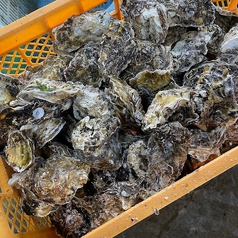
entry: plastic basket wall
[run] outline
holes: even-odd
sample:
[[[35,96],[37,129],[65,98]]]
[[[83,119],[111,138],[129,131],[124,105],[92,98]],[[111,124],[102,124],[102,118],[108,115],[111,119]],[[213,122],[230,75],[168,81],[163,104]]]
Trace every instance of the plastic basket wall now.
[[[221,7],[225,10],[227,10],[233,12],[238,13],[238,0],[212,0],[212,1],[216,6],[220,6]]]

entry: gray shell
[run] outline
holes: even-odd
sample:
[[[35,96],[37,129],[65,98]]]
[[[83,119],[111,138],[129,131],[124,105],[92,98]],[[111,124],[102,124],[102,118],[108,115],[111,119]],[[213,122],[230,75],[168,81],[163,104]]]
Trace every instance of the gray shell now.
[[[126,20],[130,21],[132,25],[135,32],[137,38],[141,40],[149,40],[155,43],[163,43],[167,35],[167,32],[169,27],[169,23],[167,17],[167,10],[165,6],[155,1],[127,1],[125,6],[126,16]]]
[[[77,50],[85,44],[91,41],[94,42],[100,42],[102,35],[106,30],[113,18],[105,11],[97,11],[94,13],[85,13],[78,16],[72,16],[60,26],[56,28],[55,35],[55,47],[62,51],[72,52]]]
[[[118,140],[118,131],[120,124],[119,119],[115,117],[103,118],[94,118],[90,119],[88,116],[79,121],[72,133],[72,144],[74,149],[82,156],[82,160],[93,168],[102,169],[116,170],[121,166],[122,162],[121,150],[121,146]]]
[[[10,180],[10,184],[11,184],[18,188],[22,189],[24,195],[23,198],[23,202],[25,209],[28,214],[42,217],[46,216],[51,212],[56,209],[57,205],[61,205],[69,202],[73,198],[75,194],[77,189],[81,188],[87,182],[90,169],[91,168],[87,165],[70,157],[57,155],[49,158],[45,161],[45,160],[41,158],[37,158],[35,162],[31,168],[21,174],[17,174]]]
[[[66,80],[75,82],[79,81],[85,84],[88,84],[97,85],[98,82],[100,78],[98,65],[99,53],[100,44],[98,43],[93,43],[91,42],[87,44],[82,48],[77,51],[74,57],[69,63],[68,67],[65,67],[64,71],[64,75],[66,79]]]
[[[215,18],[215,7],[212,2],[213,1],[207,0],[165,0],[167,1],[161,0],[157,0],[157,2],[164,4],[167,9],[168,18],[169,26],[171,27],[175,26],[194,27],[198,27],[205,26],[209,25],[213,23]]]
[[[131,61],[134,56],[135,48],[136,50],[136,45],[134,39],[134,32],[129,22],[123,21],[114,20],[110,25],[105,33],[102,37],[101,45],[99,55],[99,67],[101,75],[105,76],[105,77],[109,76],[113,76],[118,77],[120,74],[127,66]]]

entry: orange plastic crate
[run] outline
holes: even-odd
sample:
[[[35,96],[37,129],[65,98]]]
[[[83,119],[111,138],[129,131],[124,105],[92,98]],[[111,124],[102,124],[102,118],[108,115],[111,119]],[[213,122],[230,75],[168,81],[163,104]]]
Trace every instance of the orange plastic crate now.
[[[53,54],[52,41],[53,40],[52,29],[74,14],[79,14],[89,10],[106,1],[104,0],[96,0],[92,1],[84,0],[56,0],[56,1],[28,15],[22,19],[0,29],[0,72],[13,75],[17,75],[21,73],[27,65],[36,65],[43,61],[48,55]],[[180,179],[171,185],[111,220],[84,236],[84,238],[96,238],[111,237],[115,236],[159,210],[180,198],[210,180],[238,164],[238,147],[236,147],[188,175]],[[30,217],[21,211],[21,206],[19,192],[8,185],[8,181],[13,171],[9,167],[0,156],[0,238],[54,238],[58,237],[48,218],[38,218]],[[211,0],[218,6],[230,11],[238,13],[238,0]],[[116,10],[112,14],[121,20],[122,16],[119,7],[120,2],[114,0]]]
[[[238,14],[238,0],[212,0],[212,1],[216,6],[220,6],[221,7],[225,10],[227,10],[231,12],[233,12],[237,14]]]

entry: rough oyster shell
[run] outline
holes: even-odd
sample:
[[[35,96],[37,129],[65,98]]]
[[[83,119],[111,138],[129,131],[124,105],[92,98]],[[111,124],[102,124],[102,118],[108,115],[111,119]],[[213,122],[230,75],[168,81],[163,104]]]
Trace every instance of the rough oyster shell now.
[[[94,13],[85,13],[78,16],[73,16],[68,19],[65,23],[60,26],[56,28],[55,35],[55,45],[59,50],[64,51],[70,52],[78,50],[81,46],[91,41],[94,42],[100,42],[102,35],[107,29],[109,25],[113,18],[105,11],[97,11]]]
[[[90,119],[88,116],[83,119],[79,121],[72,133],[72,144],[75,150],[79,152],[82,156],[81,160],[88,164],[93,168],[102,169],[116,170],[121,166],[122,162],[121,150],[121,146],[118,140],[118,131],[120,124],[119,119],[115,117],[103,118],[94,118]]]
[[[148,81],[153,81],[153,86],[149,86],[150,82],[145,83],[146,87],[144,88],[154,88],[151,90],[157,90],[153,87],[156,83],[158,77],[159,85],[155,88],[161,88],[160,84],[166,85],[167,80],[168,82],[168,75],[172,69],[172,65],[173,61],[170,53],[168,49],[162,45],[159,45],[148,41],[144,41],[136,40],[136,48],[135,55],[126,69],[125,69],[120,77],[124,80],[129,81],[130,84],[135,85],[141,84],[144,78],[149,77]],[[165,83],[162,83],[163,79]]]
[[[129,20],[131,23],[135,32],[137,38],[143,40],[149,40],[156,43],[163,43],[166,37],[169,25],[167,17],[167,10],[164,5],[152,0],[146,1],[126,1],[124,10],[126,11],[126,20]]]
[[[20,130],[22,131],[30,137],[34,139],[34,141],[36,141],[37,146],[41,148],[48,142],[52,140],[55,136],[57,136],[64,126],[66,122],[62,119],[64,118],[52,118],[50,119],[40,120],[39,122],[35,122],[30,124],[27,124],[21,127]]]
[[[237,49],[238,47],[238,25],[233,27],[232,27],[229,32],[225,35],[224,39],[221,45],[221,52],[223,53],[227,51]]]
[[[65,80],[63,75],[62,73],[65,68],[66,68],[66,64],[60,57],[53,55],[49,55],[42,63],[36,66],[27,66],[25,70],[19,77],[19,78],[27,84],[29,80],[34,79],[42,78],[59,81],[62,80],[64,81]]]
[[[107,117],[115,114],[114,109],[112,105],[106,97],[103,91],[97,88],[95,88],[91,86],[85,86],[81,93],[74,99],[73,105],[73,109],[74,117],[79,120],[87,116],[94,117]]]
[[[224,133],[225,135],[226,128],[224,127],[219,127],[209,132],[205,132],[199,129],[192,129],[190,130],[191,134],[191,138],[189,143],[188,154],[190,155],[191,159],[200,162],[204,162],[208,160],[210,156],[214,156],[217,157],[221,154],[220,151],[221,146],[224,142],[225,138]]]
[[[16,130],[14,131],[13,131],[8,134],[8,138],[7,145],[5,149],[6,158],[6,162],[17,172],[21,172],[28,168],[34,161],[34,153],[35,149],[33,141],[20,131]]]
[[[167,9],[168,18],[169,26],[171,27],[175,26],[194,27],[198,27],[205,26],[209,25],[213,23],[215,18],[215,7],[212,2],[213,1],[207,0],[169,0],[165,1],[161,0],[156,0],[159,2],[163,4],[164,4]]]
[[[98,43],[93,43],[91,42],[87,44],[82,48],[77,51],[74,57],[69,63],[68,67],[64,69],[64,75],[66,79],[66,80],[76,82],[74,81],[79,81],[85,84],[89,84],[96,85],[98,82],[100,78],[98,66],[99,52],[100,44]]]
[[[210,130],[218,126],[226,125],[227,126],[234,123],[234,119],[237,117],[238,113],[237,95],[238,85],[236,80],[238,73],[238,65],[230,65],[223,62],[217,61],[210,61],[212,62],[205,63],[194,69],[186,73],[184,77],[184,87],[191,87],[195,93],[193,97],[194,108],[199,116],[199,122],[194,124],[204,131]]]
[[[59,208],[59,209],[50,215],[51,220],[52,224],[57,225],[57,233],[66,237],[70,235],[74,237],[81,237],[91,230],[103,224],[107,221],[115,217],[120,214],[123,210],[121,209],[120,202],[117,197],[112,194],[99,194],[99,195],[82,198],[74,198],[71,203]]]
[[[159,91],[156,95],[148,109],[143,119],[143,124],[142,129],[145,131],[156,128],[156,127],[161,125],[167,122],[168,118],[177,110],[181,107],[185,106],[185,105],[190,103],[192,94],[192,91],[188,88],[179,88],[177,89],[171,89],[167,90]]]
[[[207,32],[210,37],[210,41],[209,39],[207,46],[208,52],[209,53],[213,55],[219,55],[217,54],[221,52],[220,51],[221,45],[224,38],[225,32],[220,26],[216,24],[212,24],[205,27],[202,30]]]
[[[204,31],[200,31],[198,32],[194,31],[190,31],[190,32],[185,33],[172,49],[171,54],[173,58],[174,71],[172,73],[177,74],[188,71],[191,67],[205,60],[205,56],[207,53],[207,48],[206,46],[210,39],[210,37],[208,33]]]
[[[28,208],[30,207],[26,205],[35,201],[35,206],[32,206],[30,211],[28,210],[28,214],[39,216],[47,216],[52,210],[56,208],[56,205],[61,205],[67,203],[72,199],[75,194],[77,189],[81,188],[87,182],[90,169],[88,165],[73,158],[62,155],[55,155],[45,160],[41,158],[36,159],[35,164],[26,171],[21,174],[17,174],[9,183],[20,189],[24,191],[23,203]],[[38,204],[40,205],[38,208]]]
[[[237,26],[232,27],[229,31],[225,36],[220,48],[221,53],[219,57],[219,59],[227,63],[232,64],[238,64],[238,55],[237,57],[238,49],[238,25],[235,25]]]
[[[134,39],[134,32],[129,22],[114,20],[110,25],[105,33],[102,38],[100,50],[99,55],[99,68],[102,75],[106,76],[114,76],[118,77],[120,74],[127,66],[131,61],[134,56],[136,45]]]
[[[32,79],[24,89],[20,91],[20,92],[17,96],[17,98],[19,98],[23,99],[27,101],[32,101],[35,99],[40,99],[48,102],[55,103],[60,103],[62,104],[64,99],[69,99],[75,96],[80,93],[83,88],[83,84],[79,83],[75,83],[68,81],[69,82],[57,81],[44,78],[38,78],[36,79]],[[65,110],[69,108],[70,107],[72,102],[65,100],[67,101],[64,101],[67,105]]]
[[[16,78],[0,73],[0,120],[4,119],[5,116],[10,112],[14,111],[12,107],[11,109],[10,102],[16,99],[16,97],[20,90],[23,85]]]
[[[155,193],[171,184],[180,174],[187,156],[187,152],[190,134],[187,128],[183,127],[179,122],[173,122],[159,127],[150,134],[148,141],[140,140],[131,145],[128,150],[127,161],[128,167],[131,172],[129,180],[126,184],[130,184],[134,191],[134,202],[136,201],[136,197],[141,199],[145,199]],[[133,194],[128,193],[127,203],[132,204],[131,198],[133,198]]]
[[[140,126],[144,113],[141,102],[141,99],[137,91],[129,86],[126,82],[118,80],[118,79],[114,77],[110,77],[110,79],[109,83],[110,87],[105,89],[105,93],[108,95],[111,102],[115,107],[117,112],[116,111],[117,116],[121,119],[121,121],[126,123],[133,122]]]

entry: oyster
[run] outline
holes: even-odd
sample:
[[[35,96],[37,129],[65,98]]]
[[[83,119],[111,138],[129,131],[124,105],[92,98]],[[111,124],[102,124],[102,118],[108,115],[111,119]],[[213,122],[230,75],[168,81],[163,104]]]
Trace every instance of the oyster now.
[[[182,107],[186,105],[192,106],[191,105],[192,90],[188,89],[190,88],[185,88],[171,89],[167,90],[159,91],[156,95],[148,109],[143,119],[143,124],[142,129],[145,131],[156,128],[158,126],[165,124],[167,121],[172,115],[174,113]]]
[[[219,58],[223,61],[230,64],[238,64],[238,55],[237,57],[238,49],[238,25],[237,25],[233,27],[232,27],[229,32],[225,35],[223,42],[221,43],[221,47],[220,49],[221,53]]]
[[[216,56],[220,53],[220,49],[225,33],[223,29],[218,25],[214,24],[211,25],[207,26],[203,29],[203,30],[207,32],[210,37],[210,41],[209,39],[207,46],[208,52],[209,53]]]
[[[64,70],[64,75],[66,79],[66,80],[75,82],[79,81],[85,84],[89,84],[96,85],[98,82],[100,78],[98,66],[99,53],[99,49],[100,47],[99,43],[93,43],[91,42],[87,44],[82,48],[77,51],[74,57],[69,63],[68,68],[67,66]]]
[[[171,27],[175,26],[194,27],[198,27],[205,26],[209,25],[213,23],[215,18],[215,7],[212,2],[213,1],[207,0],[169,0],[165,1],[161,0],[155,0],[158,2],[164,4],[167,9],[168,20],[170,28]]]
[[[33,77],[33,79],[29,81],[25,88],[21,90],[17,96],[17,98],[19,98],[23,99],[27,101],[33,101],[34,99],[38,99],[53,103],[65,103],[66,110],[70,107],[72,102],[70,100],[66,100],[64,99],[69,99],[75,96],[80,93],[83,87],[83,84],[70,82],[56,81],[45,78],[40,78],[34,79]]]
[[[194,31],[190,31],[190,32],[185,33],[172,49],[171,54],[173,58],[174,69],[173,73],[176,74],[180,74],[180,73],[188,71],[191,67],[205,60],[205,56],[207,53],[207,43],[209,42],[210,38],[209,34],[203,31],[198,32]]]
[[[8,138],[7,145],[5,149],[6,159],[6,161],[15,171],[20,172],[24,171],[26,169],[33,163],[34,159],[34,151],[35,149],[33,141],[20,131],[16,130],[17,131],[13,131],[8,134]]]
[[[24,80],[26,85],[27,84],[29,80],[36,79],[36,80],[42,78],[59,81],[61,80],[64,81],[64,77],[62,73],[65,68],[66,68],[66,64],[60,57],[53,55],[49,55],[42,63],[36,66],[27,66],[25,70],[19,77],[23,82]]]
[[[21,189],[24,195],[23,200],[23,204],[29,208],[29,204],[35,204],[35,206],[31,206],[31,210],[26,212],[29,214],[39,216],[47,216],[52,210],[56,209],[57,205],[61,205],[69,202],[73,198],[75,194],[77,189],[81,188],[87,182],[90,169],[90,167],[84,163],[67,156],[54,155],[46,160],[38,157],[32,167],[20,174],[15,175],[10,181],[9,183],[16,187]]]
[[[109,88],[106,88],[105,91],[106,94],[115,107],[117,111],[117,115],[121,120],[122,122],[127,123],[134,122],[138,125],[140,126],[144,113],[141,102],[141,99],[137,91],[130,87],[126,82],[118,80],[118,79],[114,77],[110,77],[109,86],[110,84]]]
[[[73,104],[73,108],[74,118],[80,120],[87,116],[94,117],[107,117],[111,115],[113,116],[115,114],[115,110],[110,102],[106,97],[106,96],[103,91],[97,88],[95,88],[91,86],[85,86],[81,93],[77,95],[75,99]]]
[[[33,138],[36,143],[38,147],[42,148],[46,143],[50,141],[61,131],[64,126],[66,122],[62,119],[64,118],[50,118],[52,119],[41,120],[38,122],[30,123],[23,126],[19,129],[25,133],[26,135],[27,133],[28,137]]]
[[[142,41],[136,40],[136,49],[135,56],[130,63],[123,73],[122,78],[130,83],[131,85],[145,88],[149,90],[154,91],[160,89],[166,85],[171,81],[170,74],[171,69],[172,71],[172,65],[173,61],[169,51],[162,45],[158,45],[154,43],[147,41]]]
[[[134,33],[129,22],[114,20],[110,25],[107,30],[103,35],[99,55],[99,65],[100,73],[105,77],[109,76],[113,76],[118,77],[120,74],[127,66],[131,61],[134,56],[135,48],[136,45],[134,39]]]
[[[1,73],[0,74],[0,120],[2,120],[8,113],[13,111],[14,110],[10,107],[9,103],[15,99],[20,90],[23,85],[17,79],[10,76],[5,75]]]
[[[83,155],[82,160],[93,168],[114,170],[118,169],[122,165],[121,150],[121,146],[118,140],[118,131],[120,124],[119,119],[115,117],[105,118],[94,118],[90,119],[88,116],[79,121],[72,133],[72,144],[74,149]]]
[[[94,196],[95,197],[90,196],[82,198],[75,198],[68,204],[60,208],[56,211],[50,215],[51,221],[57,228],[57,233],[65,237],[70,237],[68,236],[77,237],[81,237],[91,230],[103,224],[107,221],[119,215],[123,211],[120,207],[120,202],[117,197],[116,197],[111,194],[102,194]]]
[[[78,16],[72,16],[60,26],[56,28],[55,35],[55,47],[62,51],[72,52],[77,50],[85,44],[91,41],[97,43],[95,42],[100,42],[102,35],[107,29],[113,18],[105,11],[97,11],[94,13],[85,13]]]
[[[0,145],[5,153],[6,160],[17,172],[8,183],[21,190],[23,210],[29,215],[42,216],[50,215],[52,222],[63,237],[80,237],[174,182],[186,172],[187,165],[190,172],[238,144],[237,128],[238,114],[237,99],[238,95],[237,36],[237,18],[218,15],[210,0],[148,0],[125,0],[123,4],[124,20],[114,19],[104,11],[73,16],[55,30],[56,41],[54,46],[57,56],[51,56],[39,66],[29,67],[17,80],[0,74],[0,83],[2,95],[0,99]]]
[[[163,4],[161,4],[154,0],[145,1],[137,0],[139,1],[126,1],[124,7],[124,11],[126,11],[126,20],[131,22],[137,38],[143,40],[147,40],[151,41],[155,43],[163,43],[166,37],[169,25],[167,17],[167,10]]]
[[[145,194],[139,195],[143,198],[147,198],[156,192],[166,187],[176,180],[180,175],[187,157],[187,151],[189,144],[190,134],[188,129],[184,127],[178,122],[172,122],[157,128],[150,136],[147,145],[147,157],[149,154],[150,161],[148,161],[148,171],[145,180],[142,184],[146,190]]]
[[[199,121],[194,124],[204,131],[213,129],[217,126],[221,126],[225,125],[228,126],[233,123],[238,114],[237,93],[238,87],[236,78],[238,73],[238,65],[230,65],[223,62],[217,61],[210,61],[212,62],[205,63],[194,69],[186,73],[184,77],[184,87],[191,87],[195,93],[193,96],[194,109],[199,116]]]
[[[195,164],[199,162],[204,162],[206,161],[212,156],[218,157],[220,154],[220,149],[223,143],[224,143],[225,137],[226,128],[224,127],[218,127],[210,132],[206,132],[199,129],[192,129],[190,130],[191,134],[191,138],[189,144],[188,155],[190,155],[193,164]]]

